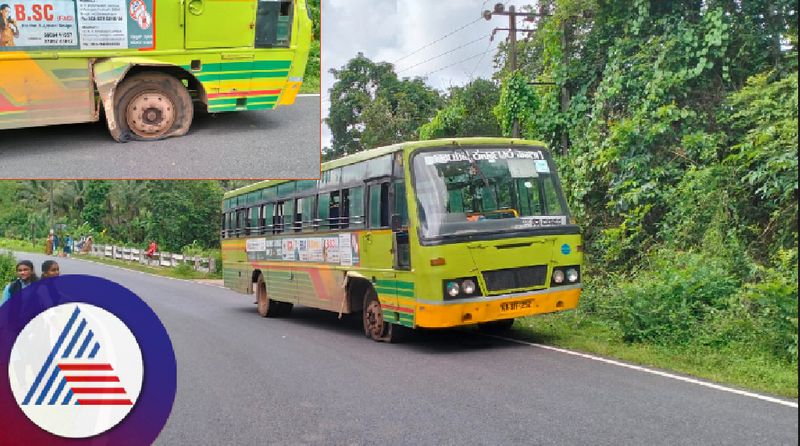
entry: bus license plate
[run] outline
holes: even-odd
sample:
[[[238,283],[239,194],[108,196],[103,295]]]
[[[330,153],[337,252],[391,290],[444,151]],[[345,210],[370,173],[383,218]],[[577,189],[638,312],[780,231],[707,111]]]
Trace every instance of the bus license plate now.
[[[530,308],[533,301],[533,299],[527,299],[527,300],[508,302],[501,303],[500,308],[501,306],[501,311],[505,312],[510,311],[514,311],[522,309]]]

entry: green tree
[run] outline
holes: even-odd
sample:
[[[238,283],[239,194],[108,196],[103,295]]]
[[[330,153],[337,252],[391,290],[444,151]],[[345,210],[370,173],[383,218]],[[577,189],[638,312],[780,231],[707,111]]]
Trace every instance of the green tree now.
[[[151,181],[148,188],[148,205],[151,214],[147,226],[147,238],[156,239],[163,250],[179,251],[183,247],[196,241],[203,247],[215,247],[219,245],[219,227],[221,219],[220,203],[222,199],[223,191],[218,182],[210,181]]]
[[[492,112],[493,108],[498,102],[500,98],[500,92],[496,84],[489,80],[479,78],[472,81],[463,87],[457,86],[451,88],[445,106],[438,111],[431,121],[421,126],[419,132],[420,139],[428,139],[450,137],[489,136],[501,136],[501,130],[496,117]]]
[[[109,202],[108,198],[111,187],[111,182],[100,180],[90,180],[86,186],[85,197],[85,205],[81,215],[82,219],[90,225],[94,229],[102,232],[104,220],[109,213]]]
[[[438,92],[426,86],[422,79],[398,79],[392,65],[387,63],[375,63],[360,53],[340,69],[332,69],[335,81],[330,90],[331,106],[329,116],[325,120],[332,132],[332,146],[324,152],[327,160],[378,146],[407,140],[416,139],[419,126],[430,119],[441,102]]]

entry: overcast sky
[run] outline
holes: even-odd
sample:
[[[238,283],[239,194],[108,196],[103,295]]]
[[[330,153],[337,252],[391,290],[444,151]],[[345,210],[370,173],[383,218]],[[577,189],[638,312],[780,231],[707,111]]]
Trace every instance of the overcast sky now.
[[[373,61],[393,63],[400,77],[425,76],[430,87],[443,91],[451,86],[463,85],[473,78],[489,78],[494,70],[492,61],[497,43],[506,39],[507,31],[498,31],[492,43],[488,38],[494,27],[508,28],[508,16],[495,16],[490,22],[481,18],[482,11],[493,7],[497,0],[321,0],[322,36],[322,117],[327,118],[330,103],[328,93],[334,80],[328,69],[340,68],[360,52]],[[330,146],[331,131],[323,124],[322,146]],[[518,7],[535,3],[535,0],[501,2]],[[520,18],[517,26],[525,26]]]

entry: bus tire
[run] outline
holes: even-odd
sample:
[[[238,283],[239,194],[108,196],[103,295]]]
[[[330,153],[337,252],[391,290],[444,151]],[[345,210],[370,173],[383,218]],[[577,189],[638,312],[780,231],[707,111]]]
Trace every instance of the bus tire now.
[[[256,292],[257,298],[256,298],[258,314],[264,317],[274,317],[277,315],[280,303],[268,298],[265,281],[263,275],[259,275],[256,286]]]
[[[384,318],[381,306],[374,288],[368,286],[364,299],[364,306],[362,314],[364,332],[367,337],[375,341],[393,343],[401,342],[406,336],[408,328],[388,322]]]
[[[495,321],[483,323],[478,323],[478,331],[489,334],[500,334],[508,331],[512,326],[514,322],[513,318],[509,319],[503,319]]]
[[[194,110],[192,101],[189,93],[179,79],[164,73],[154,72],[143,72],[132,75],[124,80],[119,86],[114,97],[114,110],[116,123],[120,131],[120,141],[135,140],[144,141],[157,140],[172,136],[181,136],[187,133],[192,121]]]

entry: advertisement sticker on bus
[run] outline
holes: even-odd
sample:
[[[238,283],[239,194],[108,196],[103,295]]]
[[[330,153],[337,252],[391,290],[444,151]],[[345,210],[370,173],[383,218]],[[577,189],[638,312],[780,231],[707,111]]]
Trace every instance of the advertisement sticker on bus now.
[[[73,49],[90,50],[107,49],[152,48],[154,44],[154,0],[72,0],[18,0],[0,3],[4,6],[0,12],[0,50],[10,51],[23,50],[62,50]]]

